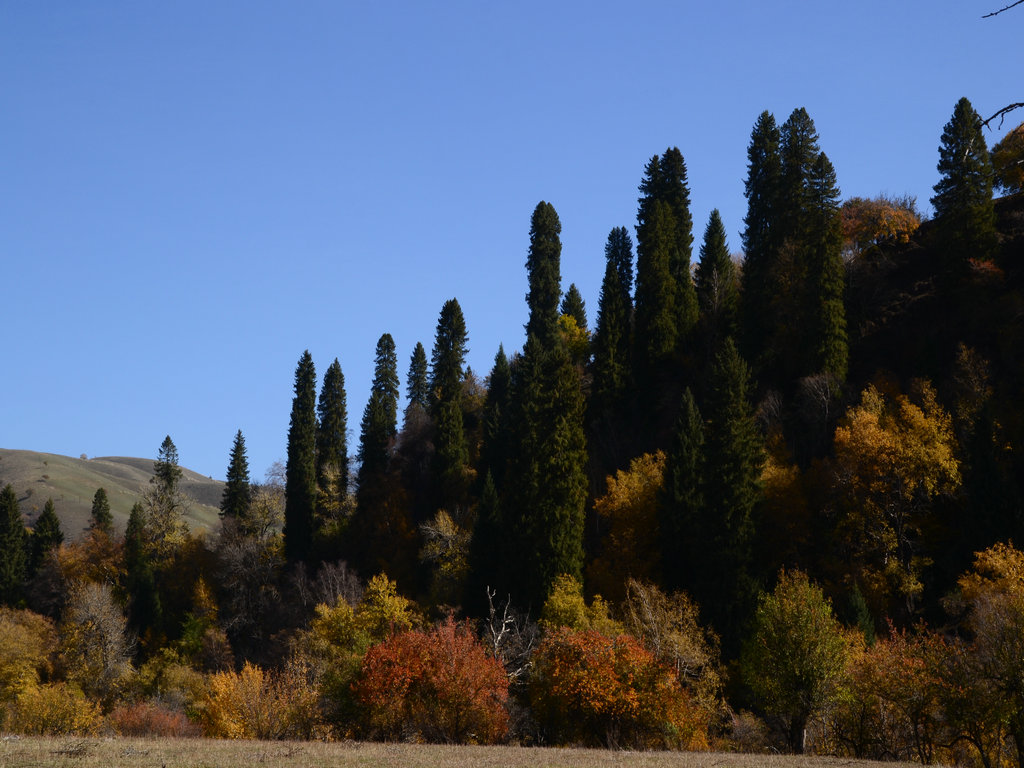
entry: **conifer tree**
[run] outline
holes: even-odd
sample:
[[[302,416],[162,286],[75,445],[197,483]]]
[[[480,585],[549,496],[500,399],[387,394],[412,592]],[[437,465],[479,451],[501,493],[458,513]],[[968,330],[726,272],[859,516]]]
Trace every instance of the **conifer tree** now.
[[[64,542],[64,537],[52,498],[48,498],[40,515],[32,531],[31,542],[31,555],[29,565],[29,572],[33,574],[37,572],[44,561],[49,552],[59,547]]]
[[[379,339],[376,347],[374,376],[371,385],[371,393],[362,418],[358,458],[360,465],[358,476],[359,492],[361,499],[370,486],[382,479],[387,470],[390,444],[397,433],[397,406],[399,391],[395,345],[391,334],[385,333]]]
[[[936,194],[931,200],[940,234],[947,277],[955,277],[965,272],[969,259],[984,261],[994,257],[997,245],[994,209],[992,195],[993,169],[982,130],[981,119],[967,98],[961,98],[957,103],[950,121],[944,127],[940,146],[938,169],[942,176],[934,188]]]
[[[642,240],[638,232],[635,309],[634,360],[638,381],[650,381],[667,372],[676,351],[679,331],[675,280],[671,271],[675,226],[674,216],[668,204],[656,199],[648,206],[649,213],[645,211]]]
[[[158,632],[163,620],[161,603],[147,544],[147,522],[145,512],[141,504],[135,503],[131,509],[126,527],[124,548],[123,552],[126,584],[125,585],[129,600],[128,611],[130,623],[140,635],[145,635],[147,631]]]
[[[530,245],[527,263],[528,277],[528,293],[526,298],[529,311],[529,319],[526,327],[527,337],[534,337],[545,349],[553,346],[558,335],[558,305],[560,294],[560,266],[561,244],[560,238],[561,226],[557,213],[552,204],[542,201],[536,207],[531,218]]]
[[[436,418],[439,405],[446,402],[457,401],[461,398],[461,388],[464,372],[463,368],[467,351],[467,333],[464,317],[458,301],[453,298],[445,302],[441,310],[436,329],[431,358],[430,381],[430,404]]]
[[[483,443],[481,447],[480,474],[486,478],[490,474],[492,483],[497,490],[504,478],[509,452],[509,439],[510,431],[508,422],[511,380],[511,367],[502,345],[499,345],[488,380],[488,386],[483,409]]]
[[[575,322],[577,327],[585,332],[588,328],[587,323],[585,307],[585,303],[575,283],[572,283],[564,294],[560,308],[560,315],[571,317]]]
[[[775,213],[776,226],[780,229],[777,242],[781,243],[788,239],[803,241],[806,237],[809,226],[808,217],[812,208],[809,183],[816,162],[820,153],[817,130],[805,108],[795,108],[780,130],[781,178]]]
[[[659,515],[660,530],[662,545],[662,572],[668,588],[691,590],[704,564],[703,552],[706,532],[702,527],[703,505],[702,493],[704,472],[704,425],[692,392],[687,387],[683,394],[675,434],[666,459]]]
[[[845,289],[845,269],[842,259],[842,227],[840,217],[840,195],[834,168],[823,151],[814,163],[809,181],[811,228],[809,240],[808,321],[806,325],[813,333],[806,346],[813,357],[806,373],[824,372],[841,382],[846,378],[849,354],[844,297]]]
[[[625,227],[618,227],[610,232],[605,248],[606,267],[600,293],[593,347],[591,398],[591,421],[600,418],[602,414],[621,407],[629,384],[632,310],[632,243]]]
[[[0,494],[0,605],[17,605],[22,597],[28,562],[28,537],[22,517],[17,496],[11,484],[7,483]]]
[[[185,528],[182,519],[187,508],[188,500],[180,488],[183,471],[179,465],[178,450],[169,435],[164,438],[154,464],[154,475],[150,481],[150,487],[144,497],[147,510],[147,523],[146,530],[147,542],[157,560],[162,563],[170,557],[173,547],[179,540]]]
[[[495,590],[498,585],[507,585],[512,581],[504,569],[504,557],[507,553],[505,542],[508,533],[501,517],[500,499],[491,473],[486,472],[476,513],[476,522],[473,528],[468,557],[469,573],[466,583],[465,605],[471,614],[483,614],[488,590]]]
[[[461,502],[467,490],[468,448],[465,435],[461,406],[461,397],[467,336],[463,314],[457,300],[453,298],[445,302],[439,316],[431,358],[431,405],[436,424],[434,466],[435,504],[441,508],[451,507]]]
[[[736,335],[739,305],[738,282],[727,244],[725,228],[718,210],[714,209],[710,215],[700,250],[700,259],[695,272],[695,281],[704,340],[709,349],[717,348],[719,340]]]
[[[347,439],[347,402],[344,377],[339,361],[336,357],[325,373],[317,408],[316,466],[317,484],[326,507],[336,508],[348,493],[349,477],[349,465]]]
[[[243,520],[248,513],[251,500],[251,492],[249,471],[244,438],[242,433],[239,429],[236,433],[230,455],[226,476],[226,480],[220,506],[222,518],[231,518],[237,520]]]
[[[780,147],[781,137],[773,115],[765,110],[759,116],[752,131],[747,151],[748,171],[745,187],[748,209],[744,221],[743,243],[744,257],[741,285],[742,336],[747,356],[752,360],[759,360],[766,348],[770,328],[769,319],[772,296],[770,281],[776,270],[775,266],[779,244],[777,221],[782,170]]]
[[[430,396],[430,388],[428,376],[428,362],[422,342],[417,342],[411,356],[406,385],[407,406],[406,411],[408,419],[409,409],[415,406],[419,408],[426,414]]]
[[[293,399],[287,443],[284,534],[285,558],[290,566],[306,561],[311,553],[314,529],[314,516],[317,493],[316,472],[316,446],[317,430],[316,407],[316,376],[314,363],[307,349],[301,357],[296,368]]]
[[[715,360],[710,376],[710,390],[705,409],[705,468],[703,490],[702,540],[705,563],[694,591],[696,599],[708,612],[708,618],[723,637],[724,647],[734,652],[737,648],[744,622],[749,615],[756,592],[752,571],[752,559],[755,528],[755,508],[761,498],[760,473],[764,458],[763,439],[758,431],[749,399],[749,371],[731,339],[726,339]]]
[[[113,518],[109,501],[106,491],[101,487],[96,490],[93,498],[90,516],[90,530],[98,530],[110,536],[113,532]]]

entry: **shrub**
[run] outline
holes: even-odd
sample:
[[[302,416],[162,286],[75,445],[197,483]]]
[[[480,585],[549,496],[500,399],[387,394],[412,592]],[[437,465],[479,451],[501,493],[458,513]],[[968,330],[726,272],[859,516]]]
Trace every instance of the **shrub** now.
[[[102,716],[99,706],[89,701],[78,688],[63,683],[28,686],[20,692],[11,706],[5,726],[10,731],[27,735],[92,735],[98,731],[102,723]]]
[[[629,634],[611,638],[593,630],[577,631],[562,627],[548,633],[537,652],[536,671],[531,687],[531,699],[538,718],[556,742],[574,744],[603,744],[610,747],[699,749],[707,747],[707,713],[693,704],[672,670],[660,663]]]
[[[185,714],[153,702],[140,702],[135,704],[118,706],[109,716],[110,724],[119,735],[134,737],[195,737],[201,735],[201,728],[189,720]]]
[[[505,706],[508,696],[508,679],[500,662],[487,654],[468,626],[458,624],[450,617],[430,631],[405,631],[371,648],[364,657],[360,676],[353,686],[355,697],[362,710],[362,719],[368,735],[380,738],[418,737],[433,742],[491,743],[503,740],[508,733],[508,716]]]

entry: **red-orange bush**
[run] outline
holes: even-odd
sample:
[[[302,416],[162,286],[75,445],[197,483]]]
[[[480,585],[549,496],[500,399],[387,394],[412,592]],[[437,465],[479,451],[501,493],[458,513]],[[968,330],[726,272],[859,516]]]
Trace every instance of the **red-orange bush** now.
[[[661,664],[630,635],[621,635],[614,639],[593,631],[576,631],[563,627],[548,633],[538,650],[536,672],[531,687],[531,698],[536,715],[551,738],[560,743],[583,744],[602,744],[613,747],[702,749],[707,747],[707,714],[692,703],[673,672]]]
[[[457,624],[450,618],[429,631],[406,631],[370,648],[363,659],[360,676],[353,685],[354,696],[362,711],[362,720],[368,735],[380,738],[397,738],[416,736],[429,741],[491,743],[503,740],[507,736],[508,716],[505,706],[508,696],[508,681],[502,665],[487,654],[467,624]]]
[[[109,716],[110,724],[119,735],[134,737],[199,737],[203,732],[199,725],[190,721],[184,713],[150,702],[140,702],[135,704],[118,706]]]

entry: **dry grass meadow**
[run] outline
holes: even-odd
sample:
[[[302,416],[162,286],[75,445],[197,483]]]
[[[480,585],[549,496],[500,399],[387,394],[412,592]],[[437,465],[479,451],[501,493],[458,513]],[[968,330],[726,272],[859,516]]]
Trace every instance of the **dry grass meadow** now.
[[[405,768],[601,768],[780,768],[865,768],[872,766],[895,768],[901,764],[831,758],[717,753],[639,752],[602,750],[389,744],[346,742],[338,743],[226,741],[199,739],[166,739],[4,737],[0,743],[0,768],[258,768],[264,765],[285,768],[382,768],[395,766]]]

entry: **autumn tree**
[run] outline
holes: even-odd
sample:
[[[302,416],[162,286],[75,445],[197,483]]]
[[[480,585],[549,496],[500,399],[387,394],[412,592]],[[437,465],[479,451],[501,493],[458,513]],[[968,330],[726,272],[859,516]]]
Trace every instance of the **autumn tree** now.
[[[60,661],[68,680],[79,685],[85,693],[108,707],[114,702],[132,669],[131,662],[134,641],[129,632],[126,620],[112,593],[109,585],[90,582],[75,586],[70,597],[65,617],[60,628],[61,642]]]
[[[225,485],[220,505],[222,518],[242,519],[247,515],[252,496],[245,442],[243,433],[239,429],[236,433],[230,454]]]
[[[0,604],[15,605],[21,600],[28,565],[28,535],[23,521],[17,496],[11,484],[7,483],[0,494]]]
[[[762,597],[755,615],[752,634],[743,649],[742,664],[744,678],[767,713],[781,719],[791,751],[798,753],[805,752],[808,721],[836,701],[845,666],[846,646],[840,625],[833,616],[830,603],[804,573],[783,571],[773,592]]]
[[[992,149],[991,160],[995,175],[994,180],[996,185],[1009,194],[1015,193],[1024,190],[1024,122],[1007,133]]]
[[[317,428],[316,405],[316,373],[312,357],[307,349],[301,356],[296,369],[293,398],[287,444],[286,477],[286,499],[284,529],[285,556],[290,567],[305,561],[310,557],[313,540],[316,497],[316,446]]]
[[[873,198],[852,197],[844,201],[840,209],[843,243],[842,253],[845,261],[856,259],[869,250],[885,244],[906,244],[920,225],[921,217],[917,210],[915,198],[909,196],[899,197],[880,195]]]
[[[922,574],[930,560],[925,537],[936,498],[954,492],[960,485],[960,465],[950,417],[938,402],[936,392],[927,382],[918,381],[910,397],[898,392],[886,393],[871,385],[862,392],[860,403],[850,409],[835,430],[833,480],[835,493],[831,511],[835,517],[834,544],[838,560],[846,564],[847,578],[853,579],[867,598],[874,614],[904,618],[912,614],[920,602],[923,587]]]
[[[982,131],[980,118],[967,98],[961,98],[957,103],[950,121],[945,125],[940,143],[938,169],[942,177],[934,188],[936,194],[931,200],[940,234],[941,248],[948,278],[962,275],[969,261],[987,261],[996,254],[997,240],[992,192],[993,168]]]
[[[187,529],[182,519],[189,506],[189,500],[179,487],[183,472],[179,464],[177,448],[169,436],[165,436],[154,464],[154,475],[144,496],[146,511],[146,534],[147,542],[158,562],[162,563],[168,559],[175,544],[180,542]]]

